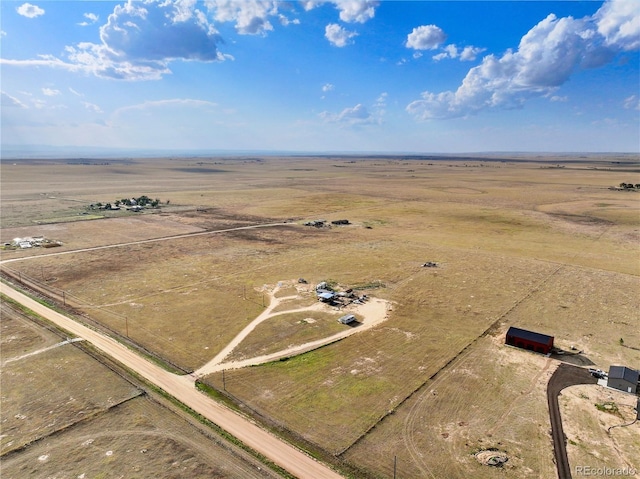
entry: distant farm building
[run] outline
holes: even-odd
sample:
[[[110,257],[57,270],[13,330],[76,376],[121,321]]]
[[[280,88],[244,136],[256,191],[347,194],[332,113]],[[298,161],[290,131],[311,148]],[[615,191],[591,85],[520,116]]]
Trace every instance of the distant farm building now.
[[[506,344],[523,349],[540,353],[545,355],[550,353],[553,347],[554,337],[514,327],[510,327],[506,335]]]
[[[349,324],[357,320],[353,314],[349,314],[339,318],[338,321],[343,324]]]
[[[349,220],[345,219],[341,219],[343,220],[335,220],[331,221],[332,224],[337,225],[346,225],[350,224]]]
[[[633,394],[637,393],[638,384],[640,380],[640,372],[624,366],[610,366],[607,382],[607,386],[616,389]]]
[[[57,241],[53,241],[41,236],[40,237],[36,237],[14,238],[11,243],[4,244],[7,246],[12,246],[18,248],[27,249],[25,248],[40,247],[49,248],[54,247],[61,246],[61,243]]]

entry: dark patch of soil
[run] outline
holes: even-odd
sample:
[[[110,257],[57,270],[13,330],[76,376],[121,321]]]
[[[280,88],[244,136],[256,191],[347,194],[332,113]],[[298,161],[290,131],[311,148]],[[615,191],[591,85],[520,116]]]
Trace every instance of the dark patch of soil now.
[[[569,222],[581,225],[604,226],[610,226],[615,224],[614,222],[600,218],[584,215],[578,215],[563,213],[547,213],[552,217],[563,220]]]

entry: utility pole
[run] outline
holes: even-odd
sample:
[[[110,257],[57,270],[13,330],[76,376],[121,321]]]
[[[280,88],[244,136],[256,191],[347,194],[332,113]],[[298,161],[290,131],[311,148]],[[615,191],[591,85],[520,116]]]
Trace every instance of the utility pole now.
[[[128,317],[125,316],[126,335],[128,339],[129,336],[128,327]]]
[[[226,386],[225,375],[225,371],[223,368],[222,372],[223,388],[223,389],[226,393]]]
[[[394,455],[394,462],[393,475],[393,479],[396,479],[397,465],[397,456]]]

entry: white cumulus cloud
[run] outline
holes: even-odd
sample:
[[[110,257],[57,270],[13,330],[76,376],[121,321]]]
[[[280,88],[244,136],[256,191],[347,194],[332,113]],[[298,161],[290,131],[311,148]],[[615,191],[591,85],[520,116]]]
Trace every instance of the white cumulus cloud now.
[[[350,23],[354,22],[363,23],[371,19],[375,16],[375,8],[379,5],[379,1],[367,0],[334,0],[334,2],[339,11],[339,16],[342,21]]]
[[[427,50],[436,48],[446,40],[446,35],[443,30],[435,25],[425,25],[414,28],[413,31],[407,36],[406,47],[419,50]]]
[[[597,26],[598,31],[605,39],[605,44],[627,51],[637,50],[640,46],[640,9],[636,0],[612,0],[605,3],[594,16]]]
[[[125,4],[115,6],[106,23],[100,27],[100,43],[82,42],[64,48],[66,58],[59,58],[52,55],[39,55],[34,59],[22,60],[0,59],[0,64],[20,66],[45,66],[75,72],[83,72],[105,78],[129,80],[145,80],[160,79],[163,75],[170,74],[169,64],[173,61],[219,62],[234,58],[219,52],[218,47],[222,39],[203,11],[196,8],[198,4],[188,0],[165,0],[161,3],[151,0],[142,2],[127,0]]]
[[[347,23],[363,23],[375,17],[375,10],[380,4],[380,0],[299,0],[305,11],[309,11],[324,4],[333,4],[338,11],[340,20]]]
[[[425,119],[463,117],[490,108],[520,108],[529,98],[542,96],[549,97],[580,68],[592,68],[601,66],[613,59],[617,53],[640,49],[640,39],[636,33],[636,25],[640,23],[640,9],[628,6],[636,0],[609,0],[593,16],[580,19],[569,17],[559,18],[551,14],[541,21],[522,37],[517,50],[509,50],[501,56],[491,55],[484,57],[481,64],[469,70],[458,90],[436,93],[427,91],[422,93],[421,98],[410,103],[405,109],[417,119]]]
[[[29,3],[25,3],[20,6],[16,8],[17,13],[22,16],[29,18],[35,18],[39,16],[44,15],[45,10],[35,5]]]
[[[269,20],[272,15],[282,21],[278,13],[278,4],[276,0],[205,0],[205,4],[207,8],[213,15],[216,21],[225,22],[235,22],[236,31],[241,34],[257,34],[264,35],[268,31],[274,30]]]
[[[339,47],[343,47],[351,43],[351,39],[356,36],[358,36],[356,32],[349,31],[345,29],[341,26],[337,24],[328,24],[325,29],[325,36],[329,41],[333,45]]]
[[[130,1],[123,5],[117,5],[109,16],[106,24],[100,28],[100,44],[84,42],[66,48],[69,64],[65,65],[70,69],[78,69],[90,72],[97,76],[118,79],[135,80],[158,79],[163,75],[170,73],[168,63],[173,60],[222,61],[228,57],[219,52],[217,46],[222,40],[196,12],[190,16],[184,12],[192,4],[179,0],[175,3],[170,1],[162,3],[140,3]]]
[[[334,90],[334,85],[330,83],[326,83],[326,84],[322,86],[322,91],[325,92],[331,91]]]
[[[476,59],[478,54],[479,54],[485,50],[484,48],[475,47],[471,46],[466,46],[461,50],[454,44],[450,44],[442,48],[443,52],[440,53],[433,56],[433,59],[437,61],[448,58],[456,59],[460,58],[460,61],[472,61]]]

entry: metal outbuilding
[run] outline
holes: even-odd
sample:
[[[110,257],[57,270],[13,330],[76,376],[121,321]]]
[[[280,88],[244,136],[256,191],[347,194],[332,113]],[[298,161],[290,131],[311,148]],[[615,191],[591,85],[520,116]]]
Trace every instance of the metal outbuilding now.
[[[510,327],[506,335],[505,343],[509,345],[543,354],[549,354],[553,347],[554,337],[535,332],[514,327]]]
[[[332,302],[336,295],[333,292],[320,290],[317,294],[319,300],[325,302]]]
[[[348,314],[339,318],[338,321],[343,324],[349,324],[355,321],[356,321],[356,317],[352,314]]]
[[[613,388],[626,392],[634,394],[637,394],[638,383],[640,380],[640,372],[624,366],[610,366],[607,382],[607,386]]]

